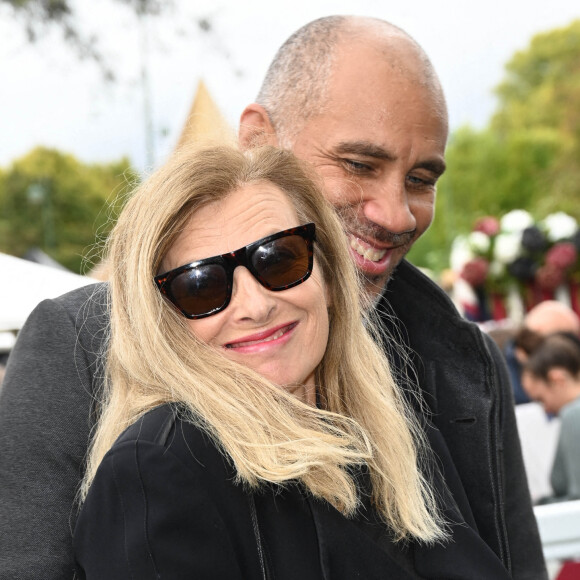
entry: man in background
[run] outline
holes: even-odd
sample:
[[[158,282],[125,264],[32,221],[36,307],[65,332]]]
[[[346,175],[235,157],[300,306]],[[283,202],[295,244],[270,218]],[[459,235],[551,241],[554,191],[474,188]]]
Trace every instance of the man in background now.
[[[540,303],[531,309],[526,315],[521,327],[512,339],[507,341],[503,349],[508,367],[516,404],[523,404],[531,401],[521,382],[522,366],[543,337],[556,332],[568,332],[580,338],[580,320],[578,316],[571,308],[560,302],[552,300],[548,300]]]

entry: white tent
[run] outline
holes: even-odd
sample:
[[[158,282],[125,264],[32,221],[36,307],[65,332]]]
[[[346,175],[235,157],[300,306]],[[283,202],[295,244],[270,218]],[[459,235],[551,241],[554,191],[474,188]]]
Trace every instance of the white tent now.
[[[0,331],[14,331],[19,330],[30,313],[39,302],[47,298],[53,298],[71,290],[95,282],[95,280],[90,278],[0,253],[0,271],[2,275],[2,284],[0,284]]]

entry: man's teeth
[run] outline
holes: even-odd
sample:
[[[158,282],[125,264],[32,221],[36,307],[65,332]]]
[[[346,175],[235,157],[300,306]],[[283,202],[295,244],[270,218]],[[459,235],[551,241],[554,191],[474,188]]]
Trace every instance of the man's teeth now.
[[[275,340],[283,335],[287,330],[287,328],[283,328],[268,337],[264,339],[253,341],[241,342],[237,342],[228,346],[231,348],[238,348],[246,346]]]
[[[367,260],[375,262],[383,258],[387,251],[386,249],[379,250],[370,247],[366,248],[361,244],[359,242],[355,237],[351,236],[350,239],[350,247]]]

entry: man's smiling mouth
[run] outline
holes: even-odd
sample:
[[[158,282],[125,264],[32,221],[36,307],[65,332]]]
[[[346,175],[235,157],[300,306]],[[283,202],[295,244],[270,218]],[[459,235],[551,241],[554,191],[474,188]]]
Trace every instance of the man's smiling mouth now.
[[[361,256],[367,260],[374,262],[381,260],[385,255],[389,249],[378,249],[373,247],[368,244],[364,244],[360,239],[351,234],[348,234],[349,239],[350,243],[350,247]]]

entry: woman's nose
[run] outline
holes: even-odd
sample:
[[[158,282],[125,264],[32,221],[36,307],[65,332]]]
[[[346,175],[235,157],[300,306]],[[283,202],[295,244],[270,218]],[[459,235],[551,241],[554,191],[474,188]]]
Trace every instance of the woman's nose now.
[[[248,269],[242,266],[238,266],[234,272],[234,276],[232,297],[228,308],[237,320],[250,320],[258,322],[263,322],[269,319],[271,315],[276,308],[277,300],[275,293],[262,286],[254,277]]]

